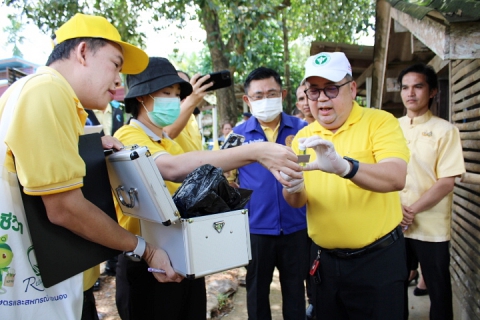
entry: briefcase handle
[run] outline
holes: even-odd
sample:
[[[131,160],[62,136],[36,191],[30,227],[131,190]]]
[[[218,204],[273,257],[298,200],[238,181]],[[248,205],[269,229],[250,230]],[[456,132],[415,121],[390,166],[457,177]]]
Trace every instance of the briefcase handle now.
[[[125,190],[124,186],[120,186],[116,188],[116,192],[120,203],[124,206],[128,208],[134,208],[135,206],[135,196],[137,196],[138,192],[136,188],[131,188],[129,189],[128,194],[130,199],[130,203],[127,203],[124,198],[123,195],[123,193]]]

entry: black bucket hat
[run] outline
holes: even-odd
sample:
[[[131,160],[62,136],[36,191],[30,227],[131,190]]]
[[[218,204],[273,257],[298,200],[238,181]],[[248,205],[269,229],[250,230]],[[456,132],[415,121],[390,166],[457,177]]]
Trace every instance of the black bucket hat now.
[[[131,113],[132,107],[136,107],[138,104],[136,97],[147,95],[155,92],[163,88],[171,86],[175,84],[179,84],[181,90],[180,99],[183,99],[192,93],[193,88],[190,83],[179,77],[177,71],[171,63],[166,58],[158,57],[150,57],[148,65],[144,71],[138,74],[132,75],[127,75],[126,81],[128,88],[128,92],[124,99],[126,112]]]

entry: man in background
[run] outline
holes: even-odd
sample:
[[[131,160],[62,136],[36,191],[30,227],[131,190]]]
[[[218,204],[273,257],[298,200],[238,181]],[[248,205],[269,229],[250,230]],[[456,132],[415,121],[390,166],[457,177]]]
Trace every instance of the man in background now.
[[[465,172],[465,167],[459,130],[449,122],[433,115],[430,109],[434,98],[438,92],[438,83],[437,76],[432,67],[422,64],[415,64],[401,71],[397,81],[401,84],[401,98],[408,114],[398,120],[407,140],[411,155],[407,170],[407,178],[405,187],[400,194],[402,203],[403,219],[401,225],[406,228],[405,232],[407,253],[407,264],[410,265],[410,258],[417,259],[421,266],[422,274],[428,289],[431,303],[430,314],[430,319],[453,319],[452,294],[450,272],[450,255],[449,251],[450,243],[451,218],[453,191],[456,178]],[[408,313],[408,300],[404,306]],[[409,288],[406,283],[405,291]]]
[[[251,118],[252,114],[249,112],[245,112],[243,113],[242,114],[242,120],[238,122],[237,122],[235,126],[237,126],[245,122],[246,121],[247,121]]]
[[[315,119],[312,114],[309,107],[307,98],[305,94],[306,87],[304,83],[302,81],[302,84],[297,88],[296,93],[296,109],[304,115],[303,119],[309,124],[310,124],[315,121]]]
[[[116,131],[122,126],[124,125],[124,109],[120,103],[116,100],[112,100],[107,106],[105,110],[92,110],[97,122],[102,125],[104,134],[109,136],[113,136]],[[98,123],[94,123],[94,120],[89,111],[86,112],[89,113],[89,119],[92,121],[92,125],[96,125]]]
[[[246,207],[249,211],[249,222],[251,238],[252,259],[247,266],[246,281],[248,320],[267,320],[271,318],[269,295],[274,269],[278,268],[282,293],[283,316],[284,320],[305,320],[305,289],[304,282],[308,259],[305,207],[291,208],[282,197],[282,185],[276,181],[272,174],[257,163],[238,168],[238,182],[241,188],[250,189],[254,191],[250,200]],[[249,144],[267,141],[289,146],[296,133],[306,125],[305,121],[284,113],[282,104],[287,92],[282,89],[282,82],[278,73],[272,69],[261,67],[251,71],[244,84],[244,102],[248,104],[252,115],[250,119],[233,128],[233,132],[245,136],[244,144]]]

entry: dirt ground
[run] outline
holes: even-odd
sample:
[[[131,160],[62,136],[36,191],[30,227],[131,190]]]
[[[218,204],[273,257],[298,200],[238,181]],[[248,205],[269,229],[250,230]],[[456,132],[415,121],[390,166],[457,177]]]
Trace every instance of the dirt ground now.
[[[98,315],[100,320],[120,320],[116,306],[115,301],[115,277],[103,275],[101,275],[101,285],[100,290],[94,293],[96,301]],[[211,320],[216,320],[220,319],[231,311],[233,307],[233,295],[222,302],[221,308],[212,316]]]

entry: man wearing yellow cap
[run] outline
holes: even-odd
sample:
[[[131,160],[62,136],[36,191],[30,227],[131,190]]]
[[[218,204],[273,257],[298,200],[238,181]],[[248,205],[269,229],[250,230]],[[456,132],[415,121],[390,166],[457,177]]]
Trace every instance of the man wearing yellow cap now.
[[[86,165],[78,153],[79,136],[83,134],[87,115],[84,109],[103,109],[113,98],[116,89],[121,83],[119,73],[135,74],[144,70],[148,63],[148,57],[145,52],[138,48],[122,41],[118,31],[105,18],[80,14],[77,14],[55,32],[54,41],[55,45],[45,67],[38,68],[37,75],[25,84],[17,100],[12,118],[5,139],[7,150],[6,167],[12,172],[16,171],[20,182],[26,194],[42,197],[50,221],[71,231],[91,241],[143,259],[153,268],[165,269],[166,273],[155,273],[151,275],[161,282],[181,281],[181,277],[174,272],[167,255],[163,250],[154,247],[121,227],[100,209],[84,198],[81,189]],[[84,302],[82,319],[98,319],[95,307],[95,302],[91,288],[99,275],[86,272],[84,278]],[[104,148],[120,149],[122,145],[119,141],[111,137],[102,138]],[[0,99],[0,117],[3,117],[6,102],[16,87],[15,83]]]

